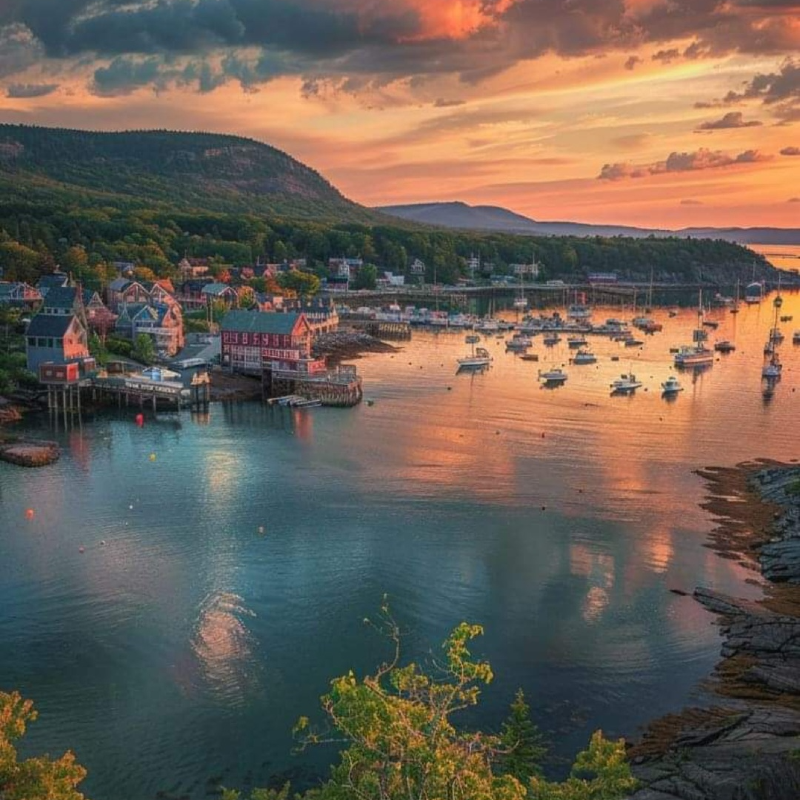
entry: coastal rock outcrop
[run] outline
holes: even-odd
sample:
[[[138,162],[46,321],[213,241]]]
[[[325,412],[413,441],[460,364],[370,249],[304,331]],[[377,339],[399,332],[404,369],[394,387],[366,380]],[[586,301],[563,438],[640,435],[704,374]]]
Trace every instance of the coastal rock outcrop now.
[[[714,533],[714,542],[728,558],[739,547],[745,564],[754,550],[762,573],[772,584],[763,601],[742,600],[705,588],[696,588],[694,598],[718,616],[723,636],[722,661],[717,670],[716,694],[727,699],[723,708],[691,709],[653,723],[642,741],[631,749],[635,774],[644,787],[632,796],[633,800],[797,800],[800,796],[800,589],[794,584],[800,584],[800,467],[760,469],[741,484],[735,503],[763,504],[755,514],[731,510],[729,543],[725,544],[725,524]],[[760,528],[758,522],[771,507],[773,524]],[[756,491],[760,497],[747,496],[747,489]],[[729,485],[720,494],[731,493]]]
[[[60,448],[55,442],[47,442],[17,441],[12,443],[0,445],[0,460],[19,466],[28,467],[42,467],[54,463],[60,456]]]

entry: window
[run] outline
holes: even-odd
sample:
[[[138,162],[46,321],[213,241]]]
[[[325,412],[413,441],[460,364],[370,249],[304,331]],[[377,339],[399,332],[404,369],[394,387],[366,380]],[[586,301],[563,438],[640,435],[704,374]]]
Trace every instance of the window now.
[[[39,347],[47,347],[47,339],[41,337],[36,339],[36,346]]]

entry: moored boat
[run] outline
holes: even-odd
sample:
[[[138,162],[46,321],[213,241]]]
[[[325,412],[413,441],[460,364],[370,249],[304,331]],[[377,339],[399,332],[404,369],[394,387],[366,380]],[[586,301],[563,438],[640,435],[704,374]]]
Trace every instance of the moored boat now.
[[[546,384],[553,385],[562,385],[568,378],[567,374],[560,368],[554,368],[544,372],[540,370],[538,374],[540,379]]]
[[[728,340],[722,340],[714,343],[714,350],[719,352],[726,353],[732,352],[736,350],[736,347],[734,343]]]
[[[623,374],[620,378],[611,383],[611,387],[612,393],[618,393],[623,394],[630,393],[641,387],[643,384],[637,380],[635,375],[632,372],[627,374]]]
[[[683,388],[678,380],[676,376],[670,376],[667,380],[661,383],[662,393],[665,395],[673,395],[683,391]]]
[[[596,355],[587,350],[581,349],[575,355],[572,360],[572,363],[576,365],[585,365],[597,363],[597,359]]]

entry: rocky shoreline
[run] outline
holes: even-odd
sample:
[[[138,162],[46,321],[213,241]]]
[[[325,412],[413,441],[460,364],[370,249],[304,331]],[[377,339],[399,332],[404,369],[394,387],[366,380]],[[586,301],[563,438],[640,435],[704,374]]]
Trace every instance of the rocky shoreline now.
[[[42,467],[53,463],[60,458],[60,448],[56,442],[27,440],[19,439],[0,443],[0,460],[17,466],[28,467]]]
[[[382,340],[364,332],[352,330],[344,330],[321,335],[314,341],[313,352],[316,357],[327,357],[332,363],[359,358],[365,353],[392,353],[397,352],[398,348]]]
[[[693,598],[718,616],[723,635],[722,657],[710,689],[719,697],[720,706],[687,710],[652,722],[642,741],[630,748],[635,774],[644,787],[632,796],[636,800],[797,800],[800,796],[800,467],[762,462],[728,470],[710,470],[699,473],[709,483],[710,493],[706,506],[720,522],[708,544],[723,557],[736,560],[768,580],[763,600],[751,601],[735,598],[698,586]]]

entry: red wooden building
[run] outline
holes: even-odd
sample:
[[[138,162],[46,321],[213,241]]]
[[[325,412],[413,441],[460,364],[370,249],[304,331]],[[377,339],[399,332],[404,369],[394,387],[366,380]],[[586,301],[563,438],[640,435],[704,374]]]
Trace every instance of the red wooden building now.
[[[304,314],[249,311],[238,310],[227,312],[221,326],[221,343],[222,365],[232,371],[239,372],[259,373],[265,369],[302,375],[312,375],[324,373],[326,369],[325,361],[311,357],[312,329]]]

